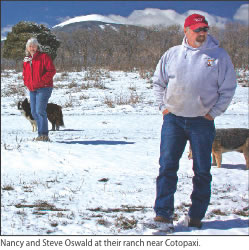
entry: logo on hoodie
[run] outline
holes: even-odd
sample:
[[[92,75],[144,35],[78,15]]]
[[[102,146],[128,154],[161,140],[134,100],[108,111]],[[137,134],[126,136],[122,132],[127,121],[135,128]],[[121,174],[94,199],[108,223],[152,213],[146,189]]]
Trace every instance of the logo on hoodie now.
[[[207,58],[207,62],[206,63],[207,67],[212,67],[214,65],[215,59],[211,58]]]

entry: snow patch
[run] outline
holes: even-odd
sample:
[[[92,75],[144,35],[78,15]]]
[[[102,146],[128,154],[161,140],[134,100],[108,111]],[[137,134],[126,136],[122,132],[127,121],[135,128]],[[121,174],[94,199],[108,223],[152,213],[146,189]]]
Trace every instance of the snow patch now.
[[[60,27],[62,27],[69,24],[73,23],[82,22],[93,21],[97,21],[107,23],[111,23],[120,24],[120,23],[116,21],[111,18],[96,14],[92,14],[90,15],[78,16],[67,20],[67,21],[61,23],[57,25],[53,26],[53,28]]]

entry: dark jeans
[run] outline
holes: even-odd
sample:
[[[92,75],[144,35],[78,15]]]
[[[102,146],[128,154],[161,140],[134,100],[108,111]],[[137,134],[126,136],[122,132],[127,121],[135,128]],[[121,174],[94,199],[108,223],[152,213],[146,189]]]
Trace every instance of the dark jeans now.
[[[41,88],[34,91],[30,91],[30,96],[31,112],[34,119],[36,120],[38,129],[38,136],[44,135],[48,135],[48,124],[46,108],[47,108],[48,101],[52,93],[52,88],[50,87],[46,88]]]
[[[173,219],[174,207],[174,193],[176,192],[177,182],[178,181],[177,172],[179,168],[179,161],[182,155],[188,140],[190,141],[193,157],[193,166],[194,176],[192,181],[193,183],[193,190],[191,196],[192,204],[189,211],[189,217],[201,220],[204,216],[208,207],[211,195],[211,183],[212,177],[210,173],[211,165],[211,155],[212,145],[215,135],[215,130],[214,121],[210,121],[202,117],[187,118],[174,115],[170,113],[164,117],[164,120],[161,133],[161,141],[159,165],[160,163],[159,175],[156,182],[156,197],[154,209],[157,215],[170,219]]]

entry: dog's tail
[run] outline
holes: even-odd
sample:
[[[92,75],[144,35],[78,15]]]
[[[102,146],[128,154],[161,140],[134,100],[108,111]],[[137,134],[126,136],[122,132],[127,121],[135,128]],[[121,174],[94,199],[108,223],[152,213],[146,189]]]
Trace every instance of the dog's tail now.
[[[60,106],[60,122],[59,126],[64,127],[65,127],[63,118],[62,109]]]

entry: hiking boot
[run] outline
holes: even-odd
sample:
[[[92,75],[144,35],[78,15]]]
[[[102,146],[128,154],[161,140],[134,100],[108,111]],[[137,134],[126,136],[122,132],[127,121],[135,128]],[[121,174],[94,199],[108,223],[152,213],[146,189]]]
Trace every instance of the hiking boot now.
[[[43,136],[39,136],[35,138],[33,138],[33,141],[41,141],[42,137]]]
[[[48,136],[47,135],[43,135],[42,140],[42,141],[47,142],[51,141],[50,140]]]
[[[201,220],[197,219],[189,218],[188,223],[188,227],[194,227],[201,228],[202,227],[202,223]]]
[[[161,216],[156,216],[154,219],[155,222],[167,223],[168,224],[173,224],[173,221],[169,219],[165,218]]]
[[[171,230],[174,230],[173,220],[172,219],[168,219],[161,216],[156,216],[154,219],[153,223],[151,223],[152,228],[161,231],[159,232],[164,232],[165,234],[165,232],[169,233],[173,231]]]
[[[43,136],[39,136],[34,140],[39,141],[44,141],[45,142],[50,141],[49,137],[46,135],[41,135]]]

